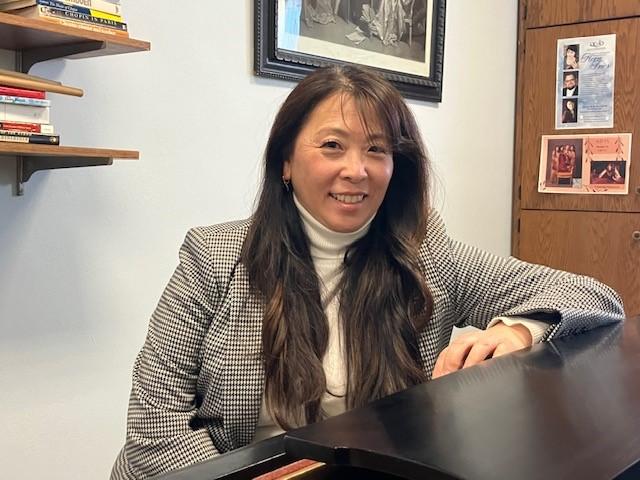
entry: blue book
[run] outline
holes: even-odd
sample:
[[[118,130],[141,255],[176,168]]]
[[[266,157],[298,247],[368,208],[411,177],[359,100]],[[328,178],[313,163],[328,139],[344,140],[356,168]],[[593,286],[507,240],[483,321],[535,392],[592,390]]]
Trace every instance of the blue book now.
[[[39,99],[22,97],[5,95],[0,95],[0,103],[5,103],[23,105],[43,107],[46,107],[50,106],[50,100],[44,99]]]

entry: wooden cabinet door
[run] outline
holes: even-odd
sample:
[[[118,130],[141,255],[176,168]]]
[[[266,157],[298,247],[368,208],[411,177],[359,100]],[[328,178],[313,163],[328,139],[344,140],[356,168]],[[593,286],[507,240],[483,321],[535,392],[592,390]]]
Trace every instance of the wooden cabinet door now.
[[[625,304],[625,309],[628,316],[640,314],[640,237],[640,214],[620,213],[559,211],[531,211],[523,210],[521,215],[520,258],[526,261],[544,264],[548,266],[594,277],[607,284],[620,293]]]
[[[636,129],[640,121],[640,92],[638,76],[640,69],[640,17],[544,28],[527,29],[525,35],[525,64],[522,70],[522,89],[519,93],[522,97],[521,137],[519,157],[520,161],[521,209],[531,209],[640,212],[640,129]],[[538,193],[538,176],[542,135],[571,135],[589,133],[633,133],[629,173],[629,195],[575,195],[546,193]],[[555,130],[556,69],[557,39],[602,35],[616,33],[616,52],[614,98],[614,129]],[[553,3],[572,4],[581,2],[563,1]],[[640,11],[640,1],[634,2]]]
[[[527,0],[526,5],[526,27],[530,28],[561,25],[629,17],[640,15],[640,2],[636,0]]]

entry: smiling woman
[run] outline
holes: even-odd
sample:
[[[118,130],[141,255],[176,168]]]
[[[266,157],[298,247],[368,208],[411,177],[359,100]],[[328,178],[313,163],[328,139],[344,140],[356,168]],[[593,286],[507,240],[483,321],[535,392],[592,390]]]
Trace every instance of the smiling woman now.
[[[393,160],[387,135],[380,124],[369,125],[370,131],[366,131],[363,118],[376,118],[375,112],[366,112],[361,116],[353,98],[344,93],[333,95],[320,103],[314,110],[301,130],[295,143],[292,156],[284,162],[284,180],[292,182],[294,193],[301,204],[326,227],[337,232],[351,232],[360,228],[375,215],[382,202],[393,172]]]
[[[112,478],[145,478],[209,458],[294,427],[315,422],[408,387],[548,339],[579,332],[624,318],[618,294],[595,280],[485,253],[450,239],[439,216],[429,206],[429,163],[414,117],[396,89],[379,76],[359,67],[332,67],[314,71],[291,92],[277,114],[266,149],[262,189],[251,219],[192,229],[181,248],[179,264],[152,317],[148,335],[134,366],[126,442],[114,466]],[[483,331],[449,341],[453,326],[475,325]]]

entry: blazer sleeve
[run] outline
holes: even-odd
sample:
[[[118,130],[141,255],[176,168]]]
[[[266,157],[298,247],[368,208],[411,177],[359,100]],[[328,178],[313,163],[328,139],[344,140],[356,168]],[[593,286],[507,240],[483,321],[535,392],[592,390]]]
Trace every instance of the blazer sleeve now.
[[[111,479],[132,479],[145,478],[210,458],[218,453],[206,428],[194,421],[196,413],[196,386],[201,360],[201,346],[214,312],[217,289],[211,269],[212,263],[202,233],[197,229],[191,229],[187,235],[179,253],[180,261],[151,318],[146,340],[134,364],[132,388],[128,408],[126,442],[116,461],[111,474]]]
[[[582,332],[603,325],[621,321],[625,318],[622,302],[618,294],[609,287],[591,278],[525,262],[512,257],[503,258],[450,239],[447,235],[440,218],[431,223],[435,225],[436,243],[445,242],[444,250],[448,252],[447,261],[441,263],[441,275],[448,277],[450,294],[455,311],[456,325],[461,327],[471,325],[484,330],[494,317],[503,316],[509,317],[520,316],[548,322],[551,326],[545,333],[543,340]]]

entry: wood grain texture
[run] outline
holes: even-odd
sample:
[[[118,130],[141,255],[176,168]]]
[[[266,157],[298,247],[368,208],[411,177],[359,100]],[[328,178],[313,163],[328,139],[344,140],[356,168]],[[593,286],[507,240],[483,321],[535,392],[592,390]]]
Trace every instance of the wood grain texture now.
[[[521,208],[532,209],[640,212],[640,195],[635,191],[640,185],[640,170],[637,159],[640,151],[640,132],[636,132],[637,116],[640,111],[640,92],[637,88],[637,73],[640,69],[640,18],[629,19],[529,30],[526,34],[526,47],[523,89],[520,93],[523,98],[522,113],[523,130],[522,141],[516,161],[520,160],[520,179],[522,191]],[[634,134],[631,149],[631,165],[629,175],[629,195],[577,195],[542,193],[537,192],[538,173],[540,161],[541,136],[546,134],[563,135],[595,133],[629,133]],[[614,104],[614,125],[613,129],[581,130],[555,130],[556,63],[557,39],[616,33],[615,97]]]
[[[636,0],[555,0],[528,0],[528,7],[526,27],[530,28],[561,25],[629,17],[640,15],[640,2]]]
[[[523,92],[524,79],[525,37],[526,39],[525,19],[525,15],[527,7],[527,0],[519,0],[518,13],[517,55],[516,74],[516,83],[515,122],[513,170],[512,176],[513,180],[512,199],[511,245],[511,255],[518,256],[519,252],[519,212],[521,207],[520,203],[520,156],[522,141],[522,133],[523,96],[517,92]]]
[[[45,145],[4,142],[0,144],[0,160],[4,156],[14,156],[16,155],[27,156],[78,157],[93,157],[100,158],[105,157],[134,160],[139,159],[139,152],[127,150],[79,147],[67,146]]]
[[[634,240],[633,233],[640,230],[640,214],[627,213],[582,212],[566,211],[533,211],[523,210],[521,214],[520,256],[523,260],[594,277],[610,286],[620,293],[623,298],[627,315],[640,314],[640,240]]]
[[[0,84],[2,85],[20,88],[44,91],[54,93],[64,94],[78,97],[82,97],[85,93],[82,89],[61,84],[46,80],[44,81],[33,78],[23,75],[7,75],[0,72]]]
[[[75,44],[86,42],[102,42],[101,48],[94,51],[76,55],[74,58],[125,53],[150,50],[150,43],[145,41],[86,30],[79,28],[64,26],[38,19],[31,19],[4,13],[0,13],[0,48],[11,50],[25,50]]]

